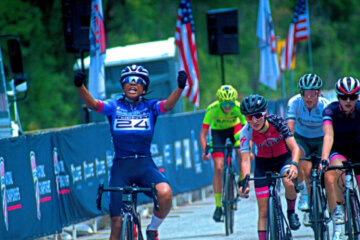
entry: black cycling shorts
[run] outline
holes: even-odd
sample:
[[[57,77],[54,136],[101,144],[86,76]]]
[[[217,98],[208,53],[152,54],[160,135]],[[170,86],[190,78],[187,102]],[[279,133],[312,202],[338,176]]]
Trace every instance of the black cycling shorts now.
[[[290,153],[285,153],[285,154],[272,158],[266,158],[256,157],[255,162],[255,171],[254,176],[256,177],[260,177],[265,176],[266,172],[268,171],[277,172],[281,174],[283,174],[286,169],[289,168],[292,161],[292,157]],[[265,180],[255,180],[255,190],[256,196],[257,198],[268,197],[269,194],[267,180],[263,179]]]
[[[227,137],[228,139],[229,137],[233,145],[234,143],[235,145],[234,131],[234,127],[232,127],[227,129],[221,130],[217,130],[211,129],[211,145],[225,145]],[[215,153],[224,152],[225,149],[217,148],[212,148],[212,152],[213,154]]]
[[[150,156],[145,158],[118,159],[114,159],[112,168],[111,169],[111,174],[109,186],[116,187],[131,186],[133,183],[140,187],[151,187],[152,183],[157,184],[163,182],[169,183],[166,178],[158,169]],[[112,217],[117,216],[121,216],[124,205],[122,201],[122,194],[119,192],[110,192],[110,205],[109,203],[110,215]]]

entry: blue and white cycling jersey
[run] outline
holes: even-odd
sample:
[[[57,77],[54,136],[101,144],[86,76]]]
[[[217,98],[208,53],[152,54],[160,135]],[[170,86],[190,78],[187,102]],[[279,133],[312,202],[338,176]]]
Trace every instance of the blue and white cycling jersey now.
[[[150,149],[154,131],[154,127],[158,116],[166,112],[163,106],[164,101],[156,99],[145,99],[132,106],[132,104],[124,99],[121,98],[117,100],[108,99],[104,101],[98,100],[99,104],[97,111],[107,116],[109,121],[115,153],[115,158],[119,158],[139,156],[151,156]]]
[[[319,97],[318,101],[318,105],[309,112],[309,111],[304,102],[300,94],[297,94],[290,99],[288,103],[287,112],[287,118],[286,116],[287,121],[296,121],[294,131],[298,134],[304,137],[309,138],[323,137],[323,128],[322,126],[323,122],[323,118],[322,114],[324,109],[329,103],[329,101],[323,97]]]

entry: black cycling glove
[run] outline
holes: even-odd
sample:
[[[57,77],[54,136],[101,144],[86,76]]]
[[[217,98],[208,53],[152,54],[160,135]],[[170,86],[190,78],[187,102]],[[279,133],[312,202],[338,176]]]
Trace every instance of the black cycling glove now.
[[[82,72],[78,72],[75,74],[74,81],[74,85],[79,88],[80,87],[84,84],[85,84],[86,78],[86,73]]]
[[[177,83],[178,81],[178,86],[180,89],[184,89],[186,85],[186,81],[188,76],[186,72],[182,70],[178,72]]]

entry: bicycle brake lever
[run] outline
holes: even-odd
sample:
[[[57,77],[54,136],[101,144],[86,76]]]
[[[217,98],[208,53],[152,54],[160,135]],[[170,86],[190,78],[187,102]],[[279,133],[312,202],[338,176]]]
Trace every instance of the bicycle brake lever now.
[[[159,211],[159,207],[157,195],[157,190],[154,183],[152,183],[152,192],[154,207],[156,211]]]
[[[297,179],[292,179],[292,183],[293,182],[296,193],[298,193],[305,188],[304,187],[303,185],[299,185],[297,181]]]
[[[324,169],[329,166],[329,164],[328,160],[321,160],[321,165],[323,170]]]
[[[207,155],[209,153],[210,147],[209,145],[206,145],[205,150],[205,155]]]
[[[104,184],[99,184],[98,190],[97,197],[96,201],[97,209],[101,211],[101,199],[104,187]]]
[[[157,197],[158,196],[154,197],[154,207],[156,211],[159,211],[159,207],[160,209],[158,202]]]
[[[242,186],[242,192],[244,195],[247,186],[248,184],[248,183],[250,176],[248,173],[245,177],[246,178],[241,181],[239,181],[239,186]]]

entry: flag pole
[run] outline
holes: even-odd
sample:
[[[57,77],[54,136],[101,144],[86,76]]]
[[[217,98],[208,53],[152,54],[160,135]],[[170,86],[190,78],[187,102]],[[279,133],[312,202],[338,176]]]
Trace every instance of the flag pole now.
[[[308,29],[309,33],[308,42],[308,48],[309,62],[310,70],[311,74],[313,72],[312,57],[311,39],[310,29],[310,25],[309,10],[308,0],[306,0],[306,11],[308,22],[309,27]]]
[[[224,62],[224,58],[223,54],[220,54],[221,66],[221,81],[222,85],[225,85],[225,75]]]
[[[286,98],[285,83],[284,72],[282,72],[281,75],[281,81],[280,79],[281,83],[282,93],[282,98],[286,99],[284,98]]]
[[[289,73],[290,75],[290,94],[291,96],[294,95],[294,90],[293,75],[293,70],[290,69]]]
[[[310,72],[312,73],[313,71],[312,58],[312,54],[311,41],[309,36],[308,43],[309,58],[309,59]]]

